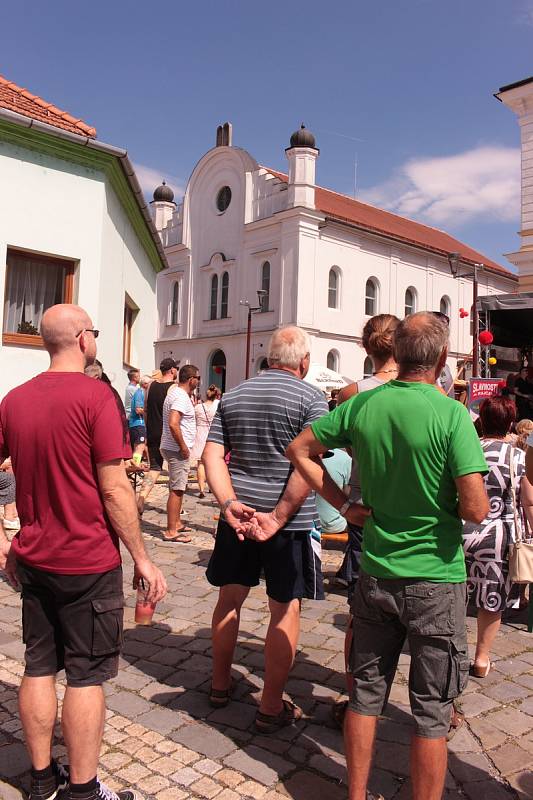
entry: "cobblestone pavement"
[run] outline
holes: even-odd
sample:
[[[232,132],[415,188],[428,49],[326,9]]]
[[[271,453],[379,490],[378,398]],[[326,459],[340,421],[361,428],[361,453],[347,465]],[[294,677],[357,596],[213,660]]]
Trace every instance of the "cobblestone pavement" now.
[[[243,613],[234,674],[236,685],[234,699],[226,709],[212,711],[207,702],[211,663],[210,620],[217,594],[206,582],[204,571],[212,548],[217,512],[209,497],[199,501],[192,493],[186,497],[187,519],[196,530],[191,545],[164,542],[162,538],[166,486],[157,485],[143,519],[144,536],[151,555],[167,576],[169,594],[158,607],[152,627],[136,627],[133,621],[134,593],[131,589],[132,562],[125,560],[125,644],[119,676],[107,686],[107,717],[99,776],[114,788],[136,786],[148,800],[181,800],[195,798],[282,800],[343,800],[347,795],[342,736],[330,723],[331,704],[343,693],[343,639],[346,620],[346,597],[330,584],[326,602],[303,602],[300,647],[286,691],[305,711],[304,720],[272,737],[257,735],[252,727],[263,676],[263,642],[269,620],[263,587],[253,588]],[[471,680],[461,702],[468,722],[452,739],[445,797],[496,800],[533,797],[533,636],[527,633],[522,620],[506,623],[494,647],[494,668],[486,680]],[[6,800],[20,796],[16,788],[28,788],[28,763],[17,713],[16,689],[23,670],[19,596],[0,582],[0,797]],[[410,797],[408,774],[408,744],[410,736],[407,681],[409,655],[402,657],[386,715],[380,723],[371,788],[388,799],[405,800]],[[324,553],[325,574],[333,575],[341,559],[338,551]],[[66,754],[58,726],[55,753],[61,758]],[[469,641],[475,641],[475,620],[469,620]],[[60,701],[64,691],[61,681],[57,689]]]

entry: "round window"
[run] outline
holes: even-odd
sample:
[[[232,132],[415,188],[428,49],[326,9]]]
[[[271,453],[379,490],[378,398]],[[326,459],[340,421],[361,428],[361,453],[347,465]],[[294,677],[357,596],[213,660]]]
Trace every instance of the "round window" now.
[[[219,191],[217,195],[216,201],[216,205],[219,212],[222,213],[226,211],[230,204],[232,196],[231,190],[229,186],[223,186]]]

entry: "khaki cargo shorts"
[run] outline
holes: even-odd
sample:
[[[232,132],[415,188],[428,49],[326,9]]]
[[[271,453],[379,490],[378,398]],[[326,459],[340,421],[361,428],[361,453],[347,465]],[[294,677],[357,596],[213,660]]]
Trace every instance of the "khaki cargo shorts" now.
[[[175,491],[185,491],[187,486],[189,470],[190,458],[183,458],[179,452],[161,449],[161,454],[168,464],[169,482],[169,489]]]

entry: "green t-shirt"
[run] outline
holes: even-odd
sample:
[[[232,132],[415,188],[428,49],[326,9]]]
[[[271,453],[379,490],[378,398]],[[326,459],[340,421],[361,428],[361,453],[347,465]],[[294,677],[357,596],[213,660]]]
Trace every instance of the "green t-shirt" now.
[[[372,576],[386,578],[418,578],[439,582],[459,583],[465,580],[466,574],[462,543],[462,522],[458,515],[455,478],[475,472],[487,473],[487,466],[477,434],[465,406],[440,393],[434,386],[424,383],[393,380],[373,390],[355,396],[311,425],[318,442],[329,448],[351,446],[359,464],[362,500],[373,512],[364,525],[362,569]]]

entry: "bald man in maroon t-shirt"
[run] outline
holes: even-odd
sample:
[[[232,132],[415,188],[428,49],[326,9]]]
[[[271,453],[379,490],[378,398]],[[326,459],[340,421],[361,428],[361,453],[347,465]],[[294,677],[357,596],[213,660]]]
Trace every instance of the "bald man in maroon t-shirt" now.
[[[63,304],[50,307],[42,317],[41,333],[52,362],[48,370],[7,394],[0,406],[0,460],[10,455],[17,483],[17,504],[22,528],[10,545],[0,524],[0,565],[12,585],[22,589],[26,670],[19,691],[20,716],[32,765],[31,800],[52,800],[69,783],[68,800],[136,800],[139,796],[133,789],[115,793],[97,781],[97,767],[105,716],[103,683],[117,674],[122,635],[123,587],[119,539],[127,547],[135,563],[134,585],[142,578],[150,586],[148,599],[157,603],[167,592],[163,575],[147,556],[140,530],[134,494],[125,472],[123,459],[131,455],[116,402],[110,386],[83,375],[84,368],[95,360],[97,334],[87,313],[77,305]],[[62,714],[62,726],[68,753],[70,775],[52,759],[50,751],[57,711],[55,683],[57,671],[65,668],[67,681]]]

